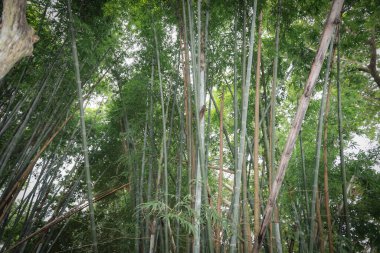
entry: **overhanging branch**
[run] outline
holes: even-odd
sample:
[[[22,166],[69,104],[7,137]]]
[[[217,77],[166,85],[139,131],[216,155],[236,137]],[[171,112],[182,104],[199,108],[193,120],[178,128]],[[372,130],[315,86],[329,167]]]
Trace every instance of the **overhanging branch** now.
[[[379,88],[380,86],[380,74],[378,70],[377,69],[377,53],[375,36],[375,32],[373,32],[371,37],[369,41],[370,49],[370,62],[367,66],[363,66],[356,68],[360,71],[370,74],[378,86]]]
[[[373,32],[371,38],[369,42],[370,46],[370,52],[371,54],[370,63],[368,66],[369,73],[370,73],[376,83],[377,83],[378,87],[380,87],[380,75],[378,70],[377,72],[377,65],[376,67],[377,61],[376,43],[375,36],[375,32]]]

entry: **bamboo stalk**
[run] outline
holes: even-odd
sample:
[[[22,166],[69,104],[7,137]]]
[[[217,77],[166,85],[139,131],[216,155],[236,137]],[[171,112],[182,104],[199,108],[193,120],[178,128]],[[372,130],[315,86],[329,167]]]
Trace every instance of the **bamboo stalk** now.
[[[238,162],[238,166],[236,169],[235,177],[233,198],[232,215],[232,233],[230,245],[230,252],[235,253],[237,249],[238,225],[240,209],[241,182],[242,168],[244,162],[245,154],[246,141],[245,137],[247,129],[247,118],[248,104],[249,90],[251,79],[251,72],[253,60],[253,49],[255,38],[256,15],[257,7],[257,0],[255,0],[251,27],[250,32],[250,40],[249,51],[246,80],[243,91],[242,106],[241,128],[240,137]]]
[[[312,195],[311,209],[310,224],[309,252],[313,252],[313,247],[315,234],[314,233],[315,229],[314,228],[316,216],[315,210],[316,208],[316,203],[318,191],[318,187],[320,158],[321,143],[322,139],[323,125],[323,121],[326,104],[327,90],[329,81],[330,69],[332,59],[334,40],[333,41],[334,36],[333,34],[331,39],[326,71],[320,107],[318,122],[316,142],[315,166],[314,171],[314,179]]]
[[[272,186],[272,190],[269,197],[260,231],[259,239],[255,244],[255,248],[260,249],[261,248],[267,227],[269,225],[274,205],[278,196],[285,175],[286,169],[292,153],[299,131],[310,101],[311,95],[320,72],[325,55],[330,41],[335,27],[339,22],[340,14],[344,0],[335,0],[333,4],[322,35],[319,47],[310,72],[308,80],[305,87],[304,92],[300,100],[298,108],[286,143],[284,149],[279,165],[277,174]]]
[[[316,205],[316,212],[318,228],[318,238],[319,248],[319,252],[324,253],[325,251],[324,252],[323,234],[323,226],[320,207],[321,206],[320,195],[319,190],[317,194]]]
[[[218,193],[217,208],[217,212],[220,217],[222,216],[221,207],[222,203],[222,199],[223,175],[223,122],[224,100],[224,91],[222,91],[220,103],[220,117],[219,136],[219,167],[218,188]],[[216,227],[216,231],[215,248],[217,253],[221,252],[220,251],[221,242],[220,229],[218,224]]]
[[[93,202],[92,185],[89,165],[88,148],[87,143],[87,139],[84,115],[82,87],[79,67],[79,63],[76,42],[71,5],[71,0],[68,0],[67,3],[69,18],[70,27],[72,42],[72,52],[74,63],[75,74],[78,92],[78,98],[80,111],[81,131],[82,138],[83,152],[85,164],[86,177],[87,191],[89,205],[91,228],[91,233],[93,245],[92,247],[94,253],[98,252],[97,246],[96,229]]]
[[[344,156],[343,135],[343,124],[342,105],[341,98],[340,75],[340,34],[338,29],[337,55],[337,77],[336,83],[337,87],[338,117],[338,121],[339,143],[339,149],[340,163],[342,182],[343,209],[343,218],[345,222],[346,228],[345,230],[347,238],[350,238],[350,220],[348,208],[347,196],[346,187],[347,189],[346,182],[346,173]]]
[[[326,212],[327,224],[328,233],[329,249],[329,253],[334,253],[333,242],[332,225],[331,218],[330,203],[329,199],[328,172],[328,146],[327,148],[328,142],[328,118],[330,107],[331,85],[329,85],[326,101],[326,105],[324,119],[324,130],[323,151],[324,173],[324,196]]]
[[[182,169],[183,149],[183,135],[185,131],[184,130],[184,123],[183,116],[178,105],[179,104],[177,104],[180,117],[180,129],[179,136],[180,134],[179,141],[179,152],[178,150],[179,160],[177,170],[177,178],[176,197],[177,203],[179,203],[181,198],[182,182]],[[176,252],[179,253],[180,245],[179,241],[180,231],[180,222],[178,222],[176,228],[176,243],[177,247],[176,248]]]
[[[271,102],[270,121],[269,125],[270,131],[270,166],[270,184],[274,183],[273,182],[273,176],[276,172],[275,165],[275,155],[276,147],[275,149],[276,139],[276,107],[277,85],[278,66],[279,56],[280,30],[281,8],[281,0],[278,0],[277,7],[276,33],[275,36],[275,55],[273,63],[273,75],[271,91]],[[276,244],[277,252],[282,253],[282,247],[280,230],[279,223],[279,215],[277,205],[278,204],[274,203],[274,223],[275,237],[274,237]],[[272,236],[269,237],[272,238]]]
[[[255,101],[255,108],[254,131],[254,190],[254,229],[255,241],[258,240],[258,236],[260,231],[260,196],[259,192],[260,188],[259,179],[259,134],[260,128],[259,130],[260,110],[260,75],[261,53],[261,45],[262,25],[263,11],[261,11],[258,20],[259,24],[258,33],[258,46],[257,53],[256,74],[256,78]],[[250,245],[249,252],[253,251],[252,250],[252,245]]]
[[[25,242],[45,231],[46,231],[55,225],[68,218],[74,214],[80,211],[89,206],[89,202],[87,201],[86,203],[82,203],[71,209],[69,211],[62,215],[50,221],[41,228],[33,233],[22,239],[15,244],[5,252],[9,252],[13,249]],[[129,184],[124,184],[124,185],[108,190],[97,195],[91,202],[95,203],[109,196],[122,189],[129,188]]]
[[[17,194],[22,187],[25,181],[28,177],[37,161],[45,150],[60,132],[67,123],[71,118],[72,117],[68,117],[62,124],[43,145],[34,157],[25,170],[22,174],[19,180],[14,184],[9,192],[6,196],[2,198],[2,200],[0,204],[0,222],[3,221],[4,217],[8,212],[12,204],[16,198],[18,194]]]
[[[168,206],[168,164],[167,149],[166,126],[165,107],[163,91],[162,77],[161,70],[160,61],[160,57],[158,45],[157,34],[155,27],[154,28],[154,36],[156,53],[157,61],[158,72],[160,87],[161,108],[162,112],[163,137],[163,143],[164,165],[164,198],[166,207]],[[168,225],[169,227],[168,221],[165,221],[164,227],[165,239],[165,248],[168,252],[169,250],[169,241],[168,235],[169,237]],[[165,215],[167,215],[168,209],[167,211],[167,207],[165,210]]]

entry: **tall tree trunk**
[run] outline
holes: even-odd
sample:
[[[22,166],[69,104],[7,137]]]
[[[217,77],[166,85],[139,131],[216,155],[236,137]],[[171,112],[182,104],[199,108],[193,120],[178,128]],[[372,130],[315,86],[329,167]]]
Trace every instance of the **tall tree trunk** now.
[[[249,51],[246,80],[245,86],[243,87],[242,94],[242,107],[241,122],[240,141],[239,145],[240,145],[238,160],[238,166],[235,173],[235,177],[233,197],[232,216],[232,234],[231,238],[230,249],[231,253],[235,253],[237,249],[238,226],[240,206],[241,184],[241,180],[243,161],[245,157],[245,153],[246,141],[245,137],[247,129],[246,125],[247,123],[248,100],[249,94],[249,90],[251,79],[251,73],[253,58],[253,48],[255,37],[256,14],[257,8],[257,0],[254,1],[252,22],[250,32],[250,40]]]
[[[78,56],[76,42],[74,26],[72,13],[71,8],[71,0],[67,0],[70,23],[70,27],[72,42],[72,51],[74,63],[75,73],[78,92],[78,96],[80,112],[81,129],[83,150],[85,165],[86,176],[87,192],[89,207],[90,214],[91,228],[92,241],[93,245],[92,246],[93,252],[98,253],[96,233],[96,227],[94,213],[93,200],[92,185],[89,164],[88,150],[87,141],[86,129],[84,116],[83,101],[82,89],[80,73]]]
[[[340,14],[344,0],[335,0],[333,4],[324,29],[316,56],[314,60],[304,92],[300,99],[298,108],[286,143],[281,158],[277,174],[272,186],[272,190],[269,197],[260,231],[259,240],[255,243],[255,247],[259,249],[263,242],[264,235],[266,231],[267,227],[270,222],[274,204],[275,204],[284,178],[286,169],[289,161],[303,120],[310,101],[311,95],[320,72],[328,46],[332,36],[335,27],[339,22]]]

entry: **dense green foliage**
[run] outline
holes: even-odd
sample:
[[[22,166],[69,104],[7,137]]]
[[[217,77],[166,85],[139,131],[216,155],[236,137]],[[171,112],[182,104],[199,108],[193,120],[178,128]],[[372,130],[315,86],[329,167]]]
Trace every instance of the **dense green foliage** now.
[[[224,250],[229,250],[232,224],[234,174],[236,170],[235,135],[239,136],[242,107],[243,58],[248,57],[249,29],[252,21],[253,1],[201,1],[200,17],[196,1],[184,1],[186,17],[184,21],[182,1],[133,0],[72,0],[84,100],[91,175],[95,200],[103,193],[111,193],[95,202],[96,233],[99,252],[149,252],[149,244],[153,243],[154,252],[192,252],[197,218],[200,218],[200,252],[208,252],[218,242]],[[90,222],[87,207],[22,243],[18,242],[78,205],[86,202],[87,197],[76,87],[66,0],[31,0],[27,6],[27,20],[40,37],[32,57],[24,58],[0,83],[0,252],[91,252]],[[330,108],[327,125],[327,154],[329,201],[332,220],[333,245],[336,252],[379,252],[380,246],[380,86],[368,71],[363,71],[371,61],[371,39],[375,40],[377,75],[380,71],[380,4],[375,0],[345,1],[334,44],[330,78]],[[295,112],[317,50],[324,23],[331,7],[331,1],[282,1],[279,17],[277,0],[258,1],[258,12],[263,11],[261,94],[260,106],[265,110],[270,105],[276,25],[280,21],[279,59],[276,104],[275,168],[279,163]],[[317,127],[327,61],[325,60],[302,127],[302,157],[298,140],[287,170],[277,203],[281,233],[282,251],[307,252],[310,233],[310,204],[315,162]],[[205,57],[206,110],[204,110],[206,160],[202,172],[201,216],[197,217],[195,208],[196,186],[195,161],[199,162],[200,142],[198,120],[202,121],[202,115],[196,108],[200,66],[199,59],[202,52]],[[253,231],[253,149],[257,42],[254,46],[251,86],[249,92],[247,130],[248,147],[244,158],[247,174],[249,225]],[[259,152],[261,208],[263,212],[269,193],[268,147],[264,144],[270,133],[261,130],[264,125],[269,129],[270,115],[267,109],[261,117]],[[342,88],[343,144],[348,190],[348,207],[351,229],[347,235],[343,213],[342,176],[340,168],[337,87],[338,79]],[[328,250],[327,228],[324,185],[324,162],[321,154],[318,185],[319,207],[322,224],[316,228],[314,251]],[[223,204],[221,213],[217,213],[219,144],[219,109],[222,90],[224,94]],[[237,250],[242,253],[247,242],[239,224]],[[263,251],[276,250],[276,243],[265,238]],[[216,228],[221,228],[222,243],[215,241]],[[159,75],[162,75],[164,106],[161,102]],[[186,64],[190,65],[190,80],[186,81]],[[165,178],[168,183],[167,206],[165,202]],[[163,156],[168,156],[166,179]],[[340,73],[337,68],[338,46],[340,57]],[[202,26],[201,35],[196,31],[199,20]],[[189,95],[191,111],[186,111],[189,105],[185,94]],[[234,99],[237,99],[237,116],[234,112]],[[168,223],[170,227],[167,238],[164,230]],[[166,123],[166,133],[163,132],[163,118]],[[200,41],[206,41],[203,51]],[[167,150],[163,144],[165,133]],[[306,170],[304,182],[303,162]],[[186,61],[185,50],[190,54]],[[235,129],[235,117],[239,123]]]

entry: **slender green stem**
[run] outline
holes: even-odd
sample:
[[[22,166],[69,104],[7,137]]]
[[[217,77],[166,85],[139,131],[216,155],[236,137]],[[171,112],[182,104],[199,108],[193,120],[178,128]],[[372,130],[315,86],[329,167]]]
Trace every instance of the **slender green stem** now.
[[[91,232],[93,245],[92,246],[93,252],[97,253],[98,251],[97,247],[96,228],[94,214],[93,199],[91,178],[89,164],[88,150],[87,141],[85,121],[84,117],[83,100],[81,80],[80,76],[79,63],[76,42],[75,33],[71,8],[71,0],[68,0],[68,10],[70,22],[70,28],[72,40],[72,51],[74,63],[75,73],[78,92],[78,96],[80,112],[81,129],[83,150],[85,164],[87,191],[89,206],[91,226]]]
[[[246,82],[243,88],[242,107],[241,127],[240,136],[238,163],[238,167],[236,168],[233,194],[232,213],[232,233],[230,245],[230,252],[235,253],[237,250],[238,226],[240,214],[240,200],[241,190],[242,172],[243,160],[246,156],[245,155],[246,140],[245,137],[247,129],[246,125],[247,125],[248,100],[249,94],[249,89],[251,82],[251,74],[253,59],[253,49],[255,38],[256,13],[257,11],[257,0],[254,0],[254,6],[251,26],[250,33],[250,37],[249,52],[247,69]]]
[[[309,250],[309,252],[313,252],[314,248],[314,242],[315,238],[314,230],[316,215],[316,203],[318,191],[318,186],[320,158],[321,145],[323,128],[323,123],[324,115],[326,104],[327,91],[329,82],[330,68],[332,57],[334,41],[334,36],[333,34],[330,44],[327,66],[324,83],[323,89],[320,109],[318,123],[316,142],[316,148],[314,176],[311,207],[310,226]]]
[[[347,238],[350,238],[350,220],[348,208],[347,195],[346,189],[347,187],[346,173],[344,156],[343,133],[343,126],[342,103],[341,95],[340,76],[340,34],[338,29],[337,55],[337,78],[336,82],[337,86],[338,113],[338,119],[339,141],[339,147],[340,163],[342,182],[343,207],[343,212],[344,220],[346,224],[346,234]]]

